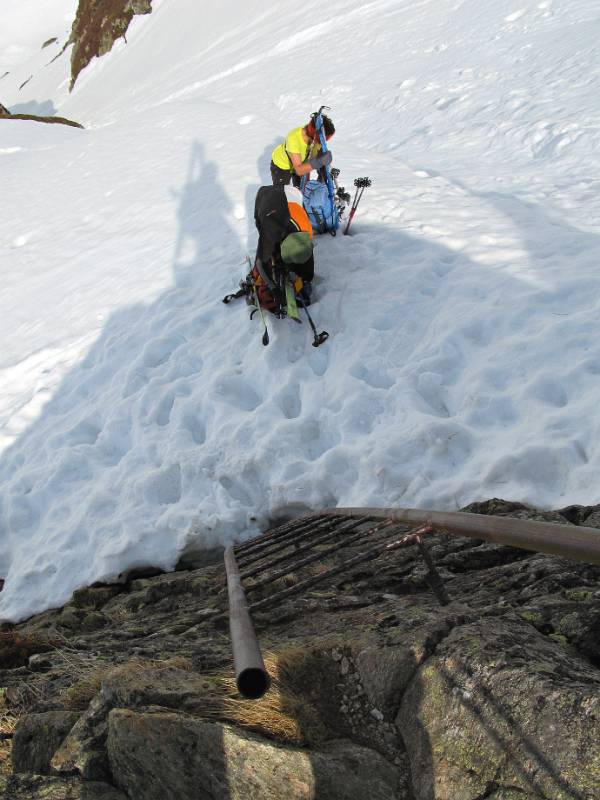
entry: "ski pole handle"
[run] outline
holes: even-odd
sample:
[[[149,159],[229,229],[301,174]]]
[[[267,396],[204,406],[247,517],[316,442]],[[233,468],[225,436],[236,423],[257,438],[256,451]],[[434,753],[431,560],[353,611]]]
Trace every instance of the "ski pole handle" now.
[[[348,234],[349,228],[365,188],[371,186],[372,182],[368,177],[354,179],[354,183],[356,190],[354,200],[351,209],[347,225],[344,231],[344,235]]]

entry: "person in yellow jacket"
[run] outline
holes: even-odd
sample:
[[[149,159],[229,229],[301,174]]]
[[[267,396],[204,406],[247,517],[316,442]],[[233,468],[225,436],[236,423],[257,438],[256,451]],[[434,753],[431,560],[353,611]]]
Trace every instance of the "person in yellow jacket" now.
[[[317,170],[331,162],[332,158],[331,152],[321,153],[319,138],[315,127],[313,114],[310,121],[305,126],[296,128],[289,132],[284,141],[273,150],[270,168],[273,185],[278,186],[288,185],[292,181],[295,187],[299,187],[302,177],[309,174],[313,170]],[[324,133],[327,140],[331,139],[335,131],[334,123],[326,115],[322,115]]]

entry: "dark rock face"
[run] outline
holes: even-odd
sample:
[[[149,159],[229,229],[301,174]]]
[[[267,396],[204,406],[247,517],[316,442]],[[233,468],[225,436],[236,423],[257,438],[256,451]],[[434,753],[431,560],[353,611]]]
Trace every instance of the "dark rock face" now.
[[[0,102],[0,116],[10,116],[10,113],[6,107],[4,107]]]
[[[76,778],[63,779],[49,776],[25,775],[15,775],[5,779],[0,779],[0,790],[4,790],[2,796],[3,800],[129,800],[126,796],[110,785],[92,782],[84,782]]]
[[[133,576],[123,584],[82,589],[65,608],[40,614],[4,635],[60,642],[50,650],[0,669],[0,684],[8,711],[23,718],[16,733],[15,768],[51,770],[54,776],[13,775],[8,797],[97,797],[162,798],[344,798],[397,798],[405,800],[597,800],[600,796],[600,567],[463,538],[434,533],[427,538],[428,548],[452,602],[441,608],[429,587],[422,557],[415,546],[361,564],[253,616],[273,681],[273,688],[260,701],[243,701],[232,689],[224,572],[220,563],[168,574]],[[546,512],[496,499],[470,507],[473,512],[599,527],[597,506]],[[57,726],[38,760],[19,741],[41,741],[39,721],[48,712],[56,713]],[[254,602],[306,576],[307,566],[249,594]],[[361,551],[362,543],[324,556],[317,568],[327,569]]]
[[[72,29],[69,43],[74,45],[71,58],[71,90],[80,72],[94,57],[101,56],[110,51],[117,38],[124,38],[132,18],[136,15],[152,13],[152,0],[79,0],[78,10]]]
[[[13,772],[17,773],[50,774],[50,762],[54,754],[79,717],[78,712],[60,711],[52,711],[43,713],[26,715],[21,720],[13,740],[12,759]]]

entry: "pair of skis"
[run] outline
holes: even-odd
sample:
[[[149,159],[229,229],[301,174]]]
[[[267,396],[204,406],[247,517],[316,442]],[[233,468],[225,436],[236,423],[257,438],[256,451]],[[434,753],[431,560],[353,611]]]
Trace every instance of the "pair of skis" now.
[[[297,300],[294,287],[288,276],[285,280],[286,310],[285,315],[296,322],[301,324]],[[329,333],[325,331],[318,332],[304,301],[300,298],[300,306],[304,311],[313,333],[312,347],[318,347],[329,338]],[[263,331],[262,341],[263,345],[268,345],[269,341],[269,336],[265,312],[259,301],[256,286],[253,284],[253,294],[255,305],[259,312]]]
[[[246,280],[240,282],[240,289],[236,292],[225,296],[222,301],[227,305],[234,299],[244,296],[252,298],[251,302],[255,307],[250,316],[251,317],[258,311],[263,331],[262,342],[264,346],[268,345],[270,340],[265,311],[261,305],[259,299],[257,286],[252,277],[252,264],[248,255],[245,261],[250,267],[250,272]],[[281,317],[286,316],[301,324],[297,298],[294,285],[287,273],[284,278],[285,297],[286,299],[285,314],[281,309],[277,316]],[[303,300],[299,297],[301,309],[303,307],[314,336],[312,344],[316,348],[330,337],[327,331],[318,332]]]
[[[338,185],[339,169],[327,167],[323,168],[325,181],[327,185],[330,201],[333,207],[337,209],[338,223],[344,213],[345,207],[350,201],[350,195],[345,192],[345,188]],[[348,233],[359,203],[365,189],[372,185],[371,179],[367,177],[354,179],[354,185],[356,189],[345,230],[344,235]],[[315,115],[316,128],[321,146],[321,150],[324,154],[328,150],[323,125],[322,112],[330,107],[322,105]],[[304,192],[305,177],[300,189]],[[334,228],[330,233],[334,236],[336,232]]]
[[[350,226],[354,217],[356,210],[364,192],[364,189],[370,187],[372,183],[369,177],[365,177],[361,178],[354,179],[354,185],[356,189],[349,215],[348,221],[344,231],[344,235],[348,234]]]

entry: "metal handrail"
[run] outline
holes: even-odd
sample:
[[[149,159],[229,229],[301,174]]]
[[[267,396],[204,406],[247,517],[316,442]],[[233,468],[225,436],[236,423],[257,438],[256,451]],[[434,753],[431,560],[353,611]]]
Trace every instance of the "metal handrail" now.
[[[335,515],[353,518],[367,516],[374,518],[382,518],[409,525],[430,525],[438,531],[457,536],[464,536],[579,561],[600,565],[600,529],[572,525],[459,512],[445,512],[417,509],[381,508],[332,508],[321,511],[323,515]]]
[[[258,699],[266,692],[270,684],[270,680],[266,670],[252,622],[249,613],[246,599],[232,545],[225,550],[224,558],[227,578],[230,632],[237,688],[244,697]]]

